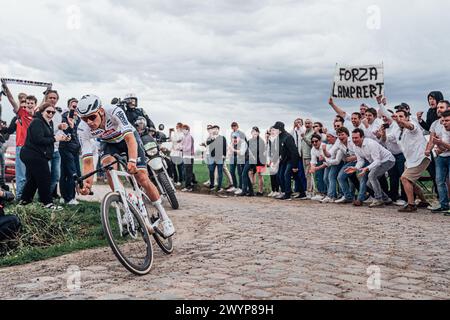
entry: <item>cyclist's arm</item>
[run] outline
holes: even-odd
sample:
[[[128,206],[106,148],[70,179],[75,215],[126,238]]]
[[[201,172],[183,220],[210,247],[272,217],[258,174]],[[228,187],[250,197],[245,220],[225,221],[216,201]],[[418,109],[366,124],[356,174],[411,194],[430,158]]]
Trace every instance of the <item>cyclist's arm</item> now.
[[[94,160],[92,156],[91,157],[87,157],[83,158],[82,163],[83,171],[83,175],[85,175],[93,171],[94,171]],[[92,188],[94,180],[94,176],[85,179],[84,182],[84,189],[89,189],[87,193],[88,195]]]
[[[127,145],[128,151],[128,157],[130,162],[132,162],[132,160],[137,161],[138,154],[137,149],[138,146],[137,143],[136,139],[132,131],[131,133],[127,133],[124,137],[124,139]]]
[[[81,147],[82,161],[82,175],[88,174],[94,171],[94,160],[93,155],[94,147],[91,135],[89,129],[85,123],[81,123],[78,129],[78,135]],[[84,181],[84,189],[80,191],[83,194],[89,194],[92,188],[94,177],[92,176]]]

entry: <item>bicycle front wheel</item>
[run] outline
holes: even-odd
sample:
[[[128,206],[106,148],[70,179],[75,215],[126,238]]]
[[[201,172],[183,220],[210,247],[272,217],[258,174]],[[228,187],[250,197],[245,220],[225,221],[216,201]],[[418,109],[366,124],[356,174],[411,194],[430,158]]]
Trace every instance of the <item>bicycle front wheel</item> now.
[[[149,233],[140,215],[132,205],[128,203],[131,214],[127,214],[121,198],[118,193],[109,193],[103,200],[101,208],[101,217],[104,233],[113,252],[117,258],[126,269],[137,275],[144,275],[150,272],[153,260],[153,251]]]

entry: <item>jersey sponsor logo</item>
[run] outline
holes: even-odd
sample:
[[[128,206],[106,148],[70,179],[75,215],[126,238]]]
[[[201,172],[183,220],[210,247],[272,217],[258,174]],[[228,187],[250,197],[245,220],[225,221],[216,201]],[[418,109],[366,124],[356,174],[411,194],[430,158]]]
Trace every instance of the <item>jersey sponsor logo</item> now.
[[[119,110],[113,114],[121,121],[124,126],[128,126],[129,124],[128,120],[125,114],[122,110]]]

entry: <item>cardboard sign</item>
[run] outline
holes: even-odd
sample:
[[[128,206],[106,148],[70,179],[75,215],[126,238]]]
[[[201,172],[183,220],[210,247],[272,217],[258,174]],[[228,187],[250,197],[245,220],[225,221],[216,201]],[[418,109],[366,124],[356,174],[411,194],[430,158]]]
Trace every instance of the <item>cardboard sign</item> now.
[[[337,65],[334,80],[332,94],[333,98],[350,99],[375,99],[377,96],[384,95],[384,68],[382,64],[380,65],[356,66],[341,66]]]

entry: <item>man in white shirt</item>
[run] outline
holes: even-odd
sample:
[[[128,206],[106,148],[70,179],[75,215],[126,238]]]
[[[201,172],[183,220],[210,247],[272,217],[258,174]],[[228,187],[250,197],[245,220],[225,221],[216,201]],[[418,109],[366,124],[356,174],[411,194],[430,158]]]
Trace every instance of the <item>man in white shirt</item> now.
[[[362,122],[363,126],[364,134],[366,139],[372,139],[376,141],[377,140],[376,133],[379,131],[383,124],[382,120],[378,118],[378,112],[373,108],[368,108],[365,114],[365,117]]]
[[[311,140],[312,144],[311,155],[311,161],[310,166],[309,173],[315,175],[315,179],[318,181],[316,187],[318,194],[314,196],[311,200],[318,201],[322,201],[325,197],[327,192],[327,188],[324,179],[324,173],[327,166],[325,162],[326,157],[324,153],[324,149],[326,149],[327,145],[323,144],[321,136],[318,134],[314,134]]]
[[[393,121],[391,117],[383,115],[382,118],[384,123],[383,125],[377,134],[378,141],[389,151],[395,156],[395,166],[388,172],[390,183],[388,195],[393,200],[394,204],[402,207],[406,205],[407,198],[403,187],[400,183],[400,178],[403,174],[406,160],[399,144],[397,143],[396,136],[399,133],[400,129],[396,122]],[[401,189],[401,195],[399,195],[399,189]]]
[[[324,149],[325,159],[325,164],[328,166],[325,170],[325,182],[327,185],[327,197],[321,201],[323,203],[334,203],[338,199],[337,186],[337,178],[340,171],[343,165],[344,153],[340,149],[335,147],[337,140],[337,135],[335,131],[327,133],[328,144],[328,148]]]
[[[359,189],[359,182],[357,178],[355,173],[349,174],[345,172],[347,168],[351,167],[355,167],[357,163],[357,158],[354,149],[354,145],[350,137],[350,134],[347,128],[344,127],[337,130],[337,134],[339,139],[336,143],[334,147],[340,149],[344,156],[343,158],[344,164],[339,173],[337,178],[339,183],[340,188],[343,193],[343,197],[340,199],[335,201],[335,203],[340,204],[352,203],[354,199],[354,191],[349,184],[349,180],[351,180],[354,186]]]
[[[392,201],[382,189],[379,179],[381,177],[395,165],[395,159],[391,152],[390,152],[374,140],[365,138],[364,131],[360,129],[355,129],[352,134],[352,140],[355,146],[355,153],[357,157],[357,162],[356,166],[347,168],[345,172],[349,174],[359,171],[360,172],[359,177],[361,178],[360,187],[360,192],[358,200],[362,201],[365,192],[366,186],[370,187],[374,192],[375,200],[368,206],[372,208],[378,207],[382,207],[386,204],[392,203]],[[374,114],[369,108],[365,116],[372,115]]]
[[[449,209],[449,202],[447,180],[449,175],[450,155],[450,149],[446,148],[444,145],[450,143],[450,136],[448,131],[447,131],[442,123],[443,117],[450,108],[450,103],[447,101],[440,101],[437,106],[437,112],[439,119],[432,124],[430,128],[430,139],[426,151],[426,155],[429,156],[433,147],[437,156],[435,161],[436,165],[436,180],[439,197],[440,207],[432,210],[433,213],[447,212]],[[436,142],[440,142],[440,144],[436,146]]]
[[[419,125],[410,119],[410,114],[405,110],[399,110],[392,117],[394,121],[396,121],[400,129],[398,133],[395,136],[402,150],[406,160],[405,165],[406,169],[401,177],[401,181],[404,187],[408,200],[408,205],[402,209],[398,212],[413,212],[417,211],[417,208],[426,208],[430,205],[426,200],[421,189],[417,184],[418,181],[431,162],[430,157],[426,156],[425,153],[427,142]],[[421,201],[416,207],[415,200],[415,194],[420,198]]]
[[[337,106],[334,102],[333,98],[330,98],[329,103],[330,105],[341,118],[352,123],[353,127],[353,129],[352,130],[357,128],[364,129],[364,127],[362,123],[363,116],[359,112],[355,112],[350,115],[346,113],[343,109]],[[367,111],[367,108],[363,109]],[[337,130],[337,128],[334,129]]]

